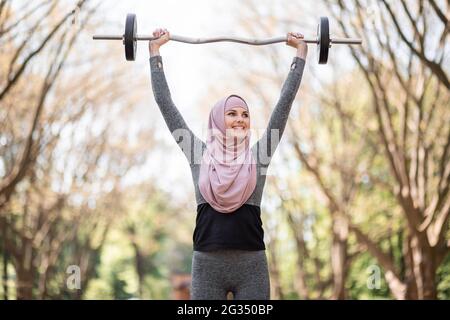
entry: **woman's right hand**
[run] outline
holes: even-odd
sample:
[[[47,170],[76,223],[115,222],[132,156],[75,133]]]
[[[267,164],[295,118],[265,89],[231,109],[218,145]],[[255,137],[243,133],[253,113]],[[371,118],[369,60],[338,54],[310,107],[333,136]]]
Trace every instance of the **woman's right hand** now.
[[[170,39],[170,34],[168,30],[167,29],[159,28],[158,28],[153,31],[153,36],[156,37],[157,37],[157,39],[149,41],[149,48],[152,49],[159,49],[159,47],[163,45],[169,41]]]

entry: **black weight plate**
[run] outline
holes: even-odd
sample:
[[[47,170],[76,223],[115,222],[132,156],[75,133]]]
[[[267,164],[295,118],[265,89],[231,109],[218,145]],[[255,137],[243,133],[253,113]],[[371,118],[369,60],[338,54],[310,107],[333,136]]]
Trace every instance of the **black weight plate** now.
[[[318,25],[317,32],[318,43],[317,47],[317,51],[318,63],[321,64],[326,64],[327,62],[330,42],[329,27],[329,22],[327,17],[321,17]]]
[[[135,39],[135,37],[137,33],[137,22],[136,15],[134,14],[127,14],[125,26],[124,40],[126,60],[130,61],[134,61],[136,56],[136,52],[137,42]]]

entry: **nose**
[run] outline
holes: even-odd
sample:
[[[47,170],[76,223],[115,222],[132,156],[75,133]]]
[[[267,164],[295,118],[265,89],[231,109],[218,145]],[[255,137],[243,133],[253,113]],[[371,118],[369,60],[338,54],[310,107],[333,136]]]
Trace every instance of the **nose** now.
[[[237,119],[235,125],[242,125],[243,127],[244,123],[244,122],[242,118],[238,118],[240,119]]]

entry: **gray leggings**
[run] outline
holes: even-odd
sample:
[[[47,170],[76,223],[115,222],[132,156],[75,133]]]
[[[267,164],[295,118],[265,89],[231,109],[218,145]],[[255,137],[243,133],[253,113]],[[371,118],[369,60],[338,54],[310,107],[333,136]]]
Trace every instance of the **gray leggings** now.
[[[226,300],[228,292],[232,292],[235,300],[270,300],[270,285],[267,261],[266,255],[264,250],[258,251],[232,250],[221,250],[219,251],[207,252],[193,251],[192,268],[191,299],[196,300]]]

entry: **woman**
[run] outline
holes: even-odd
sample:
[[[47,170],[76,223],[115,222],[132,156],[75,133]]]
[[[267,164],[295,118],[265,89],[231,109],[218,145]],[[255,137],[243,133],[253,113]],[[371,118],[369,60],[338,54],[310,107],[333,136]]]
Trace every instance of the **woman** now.
[[[270,299],[270,282],[260,214],[260,204],[266,178],[265,174],[272,156],[284,131],[290,110],[301,81],[307,53],[307,46],[300,33],[288,33],[287,44],[297,49],[289,74],[282,88],[279,99],[272,114],[267,128],[262,137],[253,147],[249,148],[250,134],[250,110],[245,100],[236,95],[228,95],[217,102],[212,109],[209,116],[207,142],[203,142],[190,130],[172,100],[163,69],[159,48],[169,40],[170,35],[167,29],[158,28],[152,34],[159,38],[149,42],[151,77],[154,96],[169,129],[189,161],[195,188],[197,211],[196,225],[193,237],[194,246],[192,264],[191,299],[226,299],[228,292],[232,292],[235,299],[252,299],[265,300]]]

